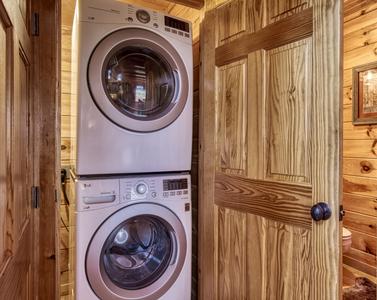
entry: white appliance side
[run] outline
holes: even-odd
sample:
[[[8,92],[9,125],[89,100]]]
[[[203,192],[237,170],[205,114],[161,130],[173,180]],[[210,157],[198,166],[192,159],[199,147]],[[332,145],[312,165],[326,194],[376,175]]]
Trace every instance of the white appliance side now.
[[[89,58],[98,41],[113,31],[124,28],[124,24],[98,24],[86,22],[81,22],[80,27],[81,40],[78,52],[80,59],[78,73],[78,109],[77,114],[78,124],[77,137],[74,145],[77,149],[76,173],[80,175],[99,174],[134,173],[185,171],[191,169],[192,130],[193,74],[192,47],[178,40],[164,36],[175,48],[184,60],[190,83],[187,104],[177,120],[165,128],[156,132],[142,133],[133,132],[119,127],[106,118],[99,110],[90,94],[86,74]]]

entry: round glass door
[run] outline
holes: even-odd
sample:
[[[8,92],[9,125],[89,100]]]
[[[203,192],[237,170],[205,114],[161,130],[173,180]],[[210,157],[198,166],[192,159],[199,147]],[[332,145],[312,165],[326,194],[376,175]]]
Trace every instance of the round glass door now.
[[[185,230],[182,223],[172,211],[161,205],[150,203],[137,203],[123,208],[111,215],[97,230],[93,236],[86,253],[86,274],[91,287],[95,294],[101,299],[133,299],[154,300],[160,298],[175,282],[183,268],[187,251],[187,242]]]
[[[109,279],[116,285],[121,288],[131,290],[141,289],[156,281],[164,272],[168,266],[173,252],[174,245],[171,239],[170,230],[167,224],[159,217],[153,216],[142,215],[130,219],[120,224],[111,234],[105,242],[102,252],[101,259],[101,263]]]
[[[88,65],[88,83],[92,98],[99,109],[112,122],[126,129],[142,132],[155,131],[165,127],[174,122],[183,110],[187,101],[189,87],[188,74],[184,63],[177,51],[166,39],[150,31],[143,29],[129,28],[120,30],[110,34],[99,43],[93,52]]]
[[[122,113],[133,118],[141,120],[151,120],[156,119],[167,113],[170,108],[174,105],[173,101],[177,87],[177,80],[173,71],[169,63],[157,53],[142,47],[127,46],[108,55],[104,65],[103,76],[103,86],[108,98],[117,109]]]

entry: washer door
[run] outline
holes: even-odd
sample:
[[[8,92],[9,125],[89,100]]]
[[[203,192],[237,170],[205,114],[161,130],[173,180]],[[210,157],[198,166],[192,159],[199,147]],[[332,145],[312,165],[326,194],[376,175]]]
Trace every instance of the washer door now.
[[[100,299],[156,299],[162,296],[174,283],[182,270],[186,255],[187,242],[184,227],[176,215],[168,209],[157,204],[145,203],[139,203],[124,208],[111,215],[97,230],[88,248],[86,258],[86,267],[87,277],[92,289]]]
[[[93,99],[98,107],[107,118],[119,126],[131,130],[141,132],[155,131],[165,127],[175,121],[184,108],[187,101],[189,85],[187,72],[182,59],[173,46],[161,36],[144,29],[128,28],[112,33],[102,40],[95,49],[90,59],[88,69],[88,84]]]

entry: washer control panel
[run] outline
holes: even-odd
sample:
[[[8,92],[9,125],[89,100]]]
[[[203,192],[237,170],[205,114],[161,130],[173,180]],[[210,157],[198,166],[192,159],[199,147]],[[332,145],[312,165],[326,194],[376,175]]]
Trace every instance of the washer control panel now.
[[[125,202],[139,200],[152,200],[177,199],[189,199],[190,195],[190,175],[169,175],[167,176],[162,176],[150,177],[148,176],[136,178],[124,178],[120,179],[120,201]]]

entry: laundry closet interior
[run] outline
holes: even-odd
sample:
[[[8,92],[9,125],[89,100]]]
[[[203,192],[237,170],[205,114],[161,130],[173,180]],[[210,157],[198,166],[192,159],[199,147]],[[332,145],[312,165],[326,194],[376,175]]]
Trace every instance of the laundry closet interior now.
[[[126,0],[118,3],[157,12],[191,22],[190,37],[192,41],[192,118],[191,201],[192,220],[191,275],[191,299],[262,299],[268,297],[279,299],[304,299],[309,293],[310,279],[303,267],[324,249],[314,247],[310,212],[308,218],[303,216],[306,206],[316,203],[303,200],[311,183],[324,184],[312,177],[310,160],[317,159],[311,151],[323,151],[311,146],[324,140],[314,138],[312,129],[322,121],[310,115],[311,110],[318,115],[324,111],[319,107],[310,108],[314,91],[308,83],[311,79],[324,89],[332,89],[328,93],[317,97],[327,97],[337,103],[326,109],[343,111],[338,117],[330,114],[323,117],[331,120],[326,126],[337,126],[343,135],[329,137],[330,149],[326,155],[334,156],[327,162],[334,168],[321,176],[335,176],[330,181],[336,191],[328,193],[334,198],[327,203],[332,206],[332,217],[346,212],[337,229],[334,221],[322,234],[333,233],[324,239],[333,242],[323,255],[330,255],[341,268],[325,267],[334,280],[334,286],[323,292],[323,299],[335,299],[342,289],[349,290],[367,277],[368,284],[376,284],[377,212],[376,208],[377,186],[376,174],[377,158],[375,153],[376,125],[354,125],[352,117],[352,68],[376,61],[377,29],[377,4],[373,1],[345,0],[341,10],[335,0],[334,8],[344,15],[321,15],[321,1],[255,1],[249,0],[213,1],[171,1]],[[76,0],[66,0],[61,2],[61,143],[62,188],[60,210],[59,282],[61,299],[72,299],[75,289],[76,234],[75,211],[75,186],[69,170],[74,163],[72,153],[76,112],[72,108],[72,99],[76,99],[72,87],[72,33]],[[344,68],[341,73],[333,69],[323,70],[327,83],[316,78],[315,64],[331,64],[318,58],[322,46],[313,44],[313,34],[319,34],[318,39],[328,35],[334,49],[322,45],[324,51]],[[312,15],[321,16],[334,25],[334,31],[322,29],[321,35],[310,28]],[[269,181],[297,184],[292,191],[293,198],[286,198],[284,186],[269,186]],[[284,204],[272,206],[262,199],[289,201],[302,201],[297,207]],[[117,16],[116,8],[98,8],[93,14]],[[251,129],[262,125],[252,120],[261,118],[270,125],[261,131]],[[215,190],[214,209],[209,203],[211,188]],[[296,98],[300,100],[293,108],[285,102]],[[198,252],[203,256],[201,264],[203,269],[199,272]],[[266,121],[271,116],[279,120],[276,124]],[[272,38],[266,42],[269,32],[261,32],[266,25]],[[254,147],[268,149],[266,156]],[[125,18],[127,26],[138,21]],[[98,109],[106,115],[106,109],[97,104]],[[93,140],[89,151],[97,151]],[[285,26],[288,38],[281,38]],[[129,173],[149,173],[135,169]],[[297,22],[298,33],[290,22]],[[263,136],[274,139],[264,143]],[[246,197],[255,193],[262,198]],[[139,91],[139,97],[145,97],[145,91]],[[259,283],[252,280],[253,275],[260,279]],[[169,33],[180,31],[169,27]],[[292,123],[285,118],[291,113]],[[105,149],[112,146],[109,138]],[[289,210],[279,214],[274,210]],[[253,255],[262,262],[250,259]],[[291,62],[299,67],[288,67]],[[212,258],[215,264],[206,264]],[[335,78],[332,86],[327,82]],[[96,98],[97,90],[90,95]],[[291,98],[285,98],[284,93],[288,93]],[[199,183],[204,184],[201,193]],[[247,43],[247,38],[256,42]],[[317,239],[324,238],[318,233]],[[273,23],[281,27],[281,32]],[[319,60],[312,64],[311,59]]]

